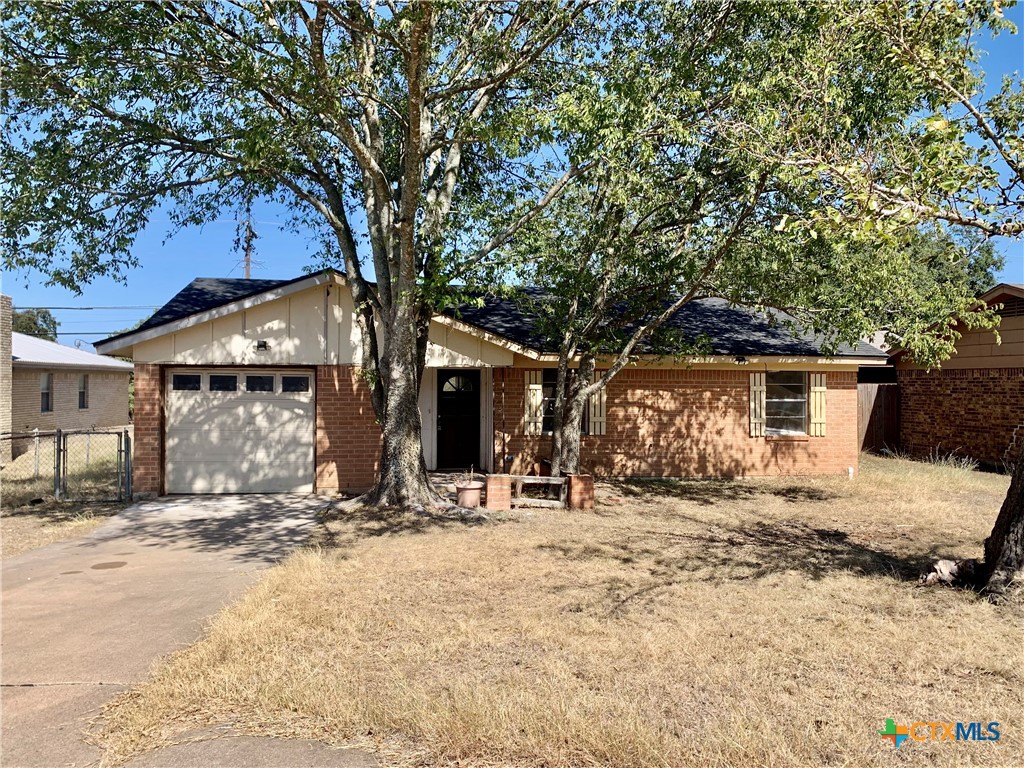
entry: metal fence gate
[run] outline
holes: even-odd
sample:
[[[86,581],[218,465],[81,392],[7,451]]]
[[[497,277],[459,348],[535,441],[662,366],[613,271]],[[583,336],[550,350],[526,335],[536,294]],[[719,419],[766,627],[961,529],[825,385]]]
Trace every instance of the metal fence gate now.
[[[131,428],[19,433],[0,435],[0,501],[6,510],[48,499],[59,501],[119,501],[131,498]]]

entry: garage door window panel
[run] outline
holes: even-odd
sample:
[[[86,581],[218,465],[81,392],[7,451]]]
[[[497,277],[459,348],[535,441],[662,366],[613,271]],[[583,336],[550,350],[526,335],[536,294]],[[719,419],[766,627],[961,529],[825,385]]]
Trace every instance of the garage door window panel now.
[[[237,376],[232,374],[211,374],[209,378],[209,390],[212,392],[237,392]]]
[[[272,393],[275,391],[274,382],[275,377],[272,375],[248,375],[246,378],[246,391],[250,393]]]
[[[282,392],[287,393],[295,393],[308,392],[310,389],[310,383],[309,376],[296,376],[284,375],[282,378]]]
[[[172,389],[175,391],[201,391],[202,387],[202,376],[199,374],[174,374],[172,377]]]

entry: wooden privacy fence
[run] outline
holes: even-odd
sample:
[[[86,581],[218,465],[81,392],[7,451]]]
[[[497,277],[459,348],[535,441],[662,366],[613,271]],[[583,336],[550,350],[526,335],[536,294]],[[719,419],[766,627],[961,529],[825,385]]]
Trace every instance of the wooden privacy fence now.
[[[858,383],[858,419],[860,448],[865,451],[880,452],[884,449],[894,450],[899,448],[899,398],[898,383]]]

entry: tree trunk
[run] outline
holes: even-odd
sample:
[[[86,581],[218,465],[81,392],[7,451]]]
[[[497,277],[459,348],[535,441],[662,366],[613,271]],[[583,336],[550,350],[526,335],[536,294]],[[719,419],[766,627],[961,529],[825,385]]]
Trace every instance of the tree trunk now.
[[[422,449],[422,424],[419,406],[419,393],[425,356],[425,343],[420,339],[423,314],[412,307],[402,307],[408,317],[391,324],[391,337],[386,345],[388,352],[381,361],[380,372],[384,385],[384,413],[379,415],[383,440],[377,486],[363,498],[366,503],[386,507],[436,506],[444,501],[433,487],[428,475]]]
[[[569,388],[560,444],[560,467],[562,475],[579,473],[582,435],[582,422],[587,400],[586,389],[594,373],[596,362],[593,357],[584,356]]]
[[[564,344],[559,356],[556,382],[552,432],[551,473],[552,477],[559,477],[563,471],[562,459],[564,451],[564,446],[563,442],[565,434],[568,384],[571,373],[569,369],[569,353]]]
[[[997,599],[1013,587],[1024,587],[1024,454],[1016,462],[1009,489],[991,533],[984,544],[987,577],[981,592]]]

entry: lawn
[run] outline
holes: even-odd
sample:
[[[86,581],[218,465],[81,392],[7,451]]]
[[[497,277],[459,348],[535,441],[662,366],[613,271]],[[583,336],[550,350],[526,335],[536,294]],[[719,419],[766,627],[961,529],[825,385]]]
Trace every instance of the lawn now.
[[[12,510],[4,509],[0,515],[0,558],[8,558],[49,544],[80,537],[98,528],[127,506],[128,502],[101,502],[91,501],[55,502],[50,499],[38,505],[25,506]]]
[[[27,451],[0,467],[0,557],[6,558],[52,543],[78,537],[90,532],[126,506],[126,502],[116,502],[118,483],[117,457],[118,439],[117,434],[71,434],[68,443],[66,478],[66,501],[57,501],[54,497],[54,441],[52,435],[40,438],[37,455],[35,446],[27,440]]]
[[[387,765],[532,766],[839,766],[877,764],[945,766],[1024,764],[1024,613],[1017,604],[995,608],[969,593],[917,586],[917,571],[936,556],[976,556],[997,512],[1008,477],[865,456],[858,479],[780,479],[756,481],[637,482],[599,485],[599,507],[592,513],[544,511],[473,523],[417,516],[384,517],[368,512],[330,521],[322,547],[295,554],[211,623],[203,639],[160,665],[150,682],[116,700],[95,732],[109,766],[215,725],[243,732],[311,738],[374,749]],[[897,750],[878,735],[888,717],[905,726],[917,721],[999,721],[1002,738],[995,742],[908,741]]]

